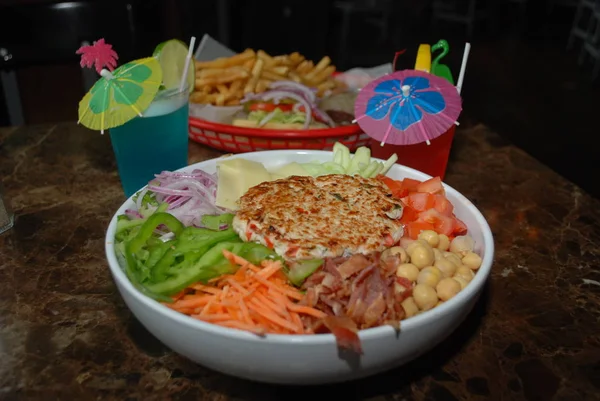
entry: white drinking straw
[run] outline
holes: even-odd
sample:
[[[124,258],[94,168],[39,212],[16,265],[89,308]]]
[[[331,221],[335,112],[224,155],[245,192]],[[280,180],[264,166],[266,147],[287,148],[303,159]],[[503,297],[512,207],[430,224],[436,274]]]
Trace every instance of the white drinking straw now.
[[[183,92],[184,86],[187,80],[188,70],[189,72],[189,67],[192,56],[196,38],[195,36],[192,36],[190,42],[183,73],[180,81],[179,92]]]
[[[456,87],[458,91],[459,95],[461,93],[467,62],[468,59],[471,46],[469,42],[466,42],[460,71],[458,81]]]

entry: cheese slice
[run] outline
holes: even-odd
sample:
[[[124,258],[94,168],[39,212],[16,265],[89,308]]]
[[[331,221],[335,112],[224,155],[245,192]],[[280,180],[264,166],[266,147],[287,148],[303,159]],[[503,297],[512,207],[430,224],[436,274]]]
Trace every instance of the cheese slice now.
[[[252,161],[240,158],[221,161],[217,163],[218,181],[216,200],[216,206],[234,210],[238,209],[237,202],[242,195],[246,193],[248,189],[263,182],[271,180],[271,176],[262,163]]]
[[[272,172],[273,179],[282,178],[286,178],[290,176],[308,176],[310,175],[306,169],[296,162],[292,162],[280,167]]]

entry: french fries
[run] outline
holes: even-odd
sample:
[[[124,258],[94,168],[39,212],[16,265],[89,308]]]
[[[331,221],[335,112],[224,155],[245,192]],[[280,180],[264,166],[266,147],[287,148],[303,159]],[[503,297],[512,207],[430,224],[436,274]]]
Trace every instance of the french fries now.
[[[254,64],[251,77],[248,79],[246,84],[244,88],[244,94],[251,93],[255,91],[257,83],[260,78],[263,71],[264,61],[261,59],[257,59]]]
[[[196,70],[195,89],[190,96],[190,102],[195,103],[211,104],[217,106],[237,106],[247,93],[260,93],[268,90],[270,84],[275,81],[286,80],[291,80],[317,89],[317,95],[322,96],[330,91],[345,90],[344,84],[340,81],[334,79],[332,74],[336,71],[335,66],[331,65],[331,59],[325,55],[316,65],[297,52],[286,55],[272,56],[262,50],[247,49],[243,52],[230,57],[219,58],[214,60],[195,63]]]

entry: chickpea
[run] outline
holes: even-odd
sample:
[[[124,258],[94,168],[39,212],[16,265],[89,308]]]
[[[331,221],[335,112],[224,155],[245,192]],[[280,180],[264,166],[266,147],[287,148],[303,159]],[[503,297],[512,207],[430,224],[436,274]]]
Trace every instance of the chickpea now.
[[[473,270],[475,270],[479,269],[482,263],[482,258],[477,254],[473,252],[467,252],[463,258],[462,259],[462,263],[467,266]]]
[[[444,256],[442,252],[437,248],[433,248],[434,258],[435,261],[437,261],[444,258]]]
[[[438,237],[439,241],[437,247],[438,249],[442,251],[446,251],[448,250],[450,245],[450,241],[447,235],[443,234],[440,234]]]
[[[413,297],[415,302],[419,309],[423,311],[428,310],[432,308],[437,304],[438,300],[437,294],[434,288],[428,285],[424,284],[417,284],[413,290]]]
[[[408,256],[405,250],[400,246],[394,246],[394,247],[384,250],[381,255],[381,259],[385,259],[392,256],[398,256],[400,263],[404,263],[408,260]]]
[[[456,276],[452,278],[452,279],[459,283],[459,284],[461,288],[461,292],[468,284],[468,283],[465,279],[461,277]]]
[[[409,297],[402,301],[401,305],[403,308],[406,314],[407,318],[411,317],[415,315],[419,312],[419,309],[413,297]]]
[[[411,282],[415,282],[416,281],[419,274],[419,270],[414,264],[410,263],[403,263],[397,267],[396,274],[399,277],[403,277],[411,281]]]
[[[438,260],[434,263],[434,267],[438,268],[441,272],[443,277],[453,277],[457,269],[457,266],[451,261],[445,258],[441,258],[443,259]]]
[[[424,267],[433,265],[434,261],[434,256],[432,248],[428,245],[422,245],[416,246],[412,249],[412,253],[410,256],[411,263],[418,267],[420,269]]]
[[[474,275],[473,271],[468,267],[464,265],[460,265],[457,269],[455,273],[455,277],[460,277],[464,279],[465,281],[470,282],[472,279]]]
[[[421,239],[417,239],[409,244],[405,247],[407,253],[411,258],[412,256],[412,254],[415,248],[422,245],[429,246],[429,245],[426,241]]]
[[[446,301],[452,298],[461,291],[461,284],[457,281],[451,278],[443,278],[436,286],[436,291],[440,300]]]
[[[452,240],[450,244],[450,248],[449,248],[451,252],[463,254],[467,252],[473,251],[474,247],[474,242],[473,238],[467,235],[462,236],[458,236]]]
[[[438,300],[437,304],[434,306],[436,307],[440,306],[446,301]]]
[[[445,252],[444,255],[445,259],[448,260],[458,267],[462,265],[462,263],[461,258],[457,255],[451,252]]]
[[[405,249],[407,249],[408,245],[409,245],[416,240],[406,237],[402,237],[400,240],[399,245],[403,247]]]
[[[426,241],[431,247],[437,247],[439,243],[439,237],[437,233],[435,231],[431,230],[424,230],[418,235],[418,239],[422,239]]]
[[[419,273],[417,279],[417,284],[425,284],[430,286],[435,287],[442,278],[442,273],[438,268],[431,266],[422,269]]]

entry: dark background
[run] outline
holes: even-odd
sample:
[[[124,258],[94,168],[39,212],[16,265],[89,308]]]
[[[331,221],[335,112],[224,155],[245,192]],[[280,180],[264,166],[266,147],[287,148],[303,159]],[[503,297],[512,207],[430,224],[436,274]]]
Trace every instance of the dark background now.
[[[199,39],[207,33],[239,52],[249,47],[273,54],[298,51],[315,61],[328,54],[340,70],[357,66],[368,67],[392,61],[395,51],[406,48],[414,52],[419,43],[434,43],[443,38],[450,42],[451,52],[445,60],[457,78],[465,40],[473,43],[463,91],[464,109],[460,124],[466,127],[478,124],[486,125],[596,196],[600,196],[598,152],[599,146],[600,80],[592,81],[593,59],[578,65],[582,41],[577,39],[571,49],[566,48],[579,1],[511,0],[473,1],[482,18],[474,24],[471,33],[465,24],[434,19],[440,3],[463,16],[469,9],[470,1],[380,0],[333,1],[329,0],[282,0],[278,1],[238,0],[96,0],[69,2],[54,2],[39,0],[0,0],[0,47],[8,50],[11,59],[0,59],[0,71],[16,73],[25,124],[47,123],[77,120],[77,105],[84,92],[81,69],[75,51],[84,40],[91,41],[104,37],[119,54],[121,62],[150,55],[158,42],[177,37],[187,42],[193,34]],[[2,90],[0,90],[0,125],[10,125]],[[414,59],[400,60],[409,67]]]

